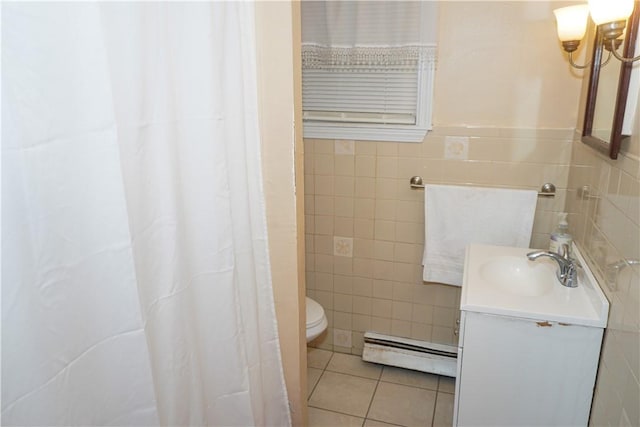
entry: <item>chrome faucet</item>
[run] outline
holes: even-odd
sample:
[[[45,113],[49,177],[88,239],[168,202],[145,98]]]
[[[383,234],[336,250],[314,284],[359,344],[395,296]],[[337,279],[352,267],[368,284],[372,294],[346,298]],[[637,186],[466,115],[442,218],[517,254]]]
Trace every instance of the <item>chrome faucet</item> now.
[[[559,281],[563,286],[571,288],[577,287],[578,283],[577,276],[577,266],[574,260],[569,257],[569,247],[567,244],[563,244],[561,248],[561,253],[559,254],[549,251],[538,251],[527,253],[527,259],[534,261],[540,257],[549,257],[555,260],[559,264],[559,269],[556,275]]]

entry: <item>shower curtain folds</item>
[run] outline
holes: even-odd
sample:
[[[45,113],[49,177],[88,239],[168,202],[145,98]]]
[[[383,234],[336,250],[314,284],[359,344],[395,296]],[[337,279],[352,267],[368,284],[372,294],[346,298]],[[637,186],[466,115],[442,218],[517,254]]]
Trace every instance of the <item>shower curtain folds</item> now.
[[[253,4],[248,2],[177,3],[2,3],[2,425],[291,425],[280,355],[270,275],[260,156],[256,79]]]

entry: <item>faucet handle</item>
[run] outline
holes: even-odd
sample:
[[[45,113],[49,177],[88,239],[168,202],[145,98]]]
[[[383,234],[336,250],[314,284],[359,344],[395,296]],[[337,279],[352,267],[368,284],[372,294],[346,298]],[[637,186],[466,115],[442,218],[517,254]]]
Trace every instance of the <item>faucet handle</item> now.
[[[561,282],[565,287],[573,288],[578,286],[578,272],[579,264],[578,264],[572,260],[569,263],[568,267],[564,274],[560,276]]]
[[[551,258],[557,262],[559,267],[556,276],[562,285],[568,287],[577,287],[578,266],[576,261],[570,258],[567,252],[568,248],[568,244],[563,244],[560,249],[561,254],[550,251],[535,251],[527,254],[527,258],[532,261],[534,261],[541,257],[547,257]]]
[[[568,260],[570,259],[570,248],[569,244],[565,243],[564,243],[560,246],[559,251],[559,255],[564,258]]]

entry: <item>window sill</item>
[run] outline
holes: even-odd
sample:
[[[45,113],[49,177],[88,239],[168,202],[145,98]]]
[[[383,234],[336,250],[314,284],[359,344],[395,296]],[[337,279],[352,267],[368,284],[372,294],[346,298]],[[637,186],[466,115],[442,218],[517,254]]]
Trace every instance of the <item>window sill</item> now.
[[[303,127],[303,132],[304,138],[325,139],[359,140],[370,141],[385,141],[419,143],[423,141],[429,128],[401,125],[370,125],[319,123],[304,122]]]

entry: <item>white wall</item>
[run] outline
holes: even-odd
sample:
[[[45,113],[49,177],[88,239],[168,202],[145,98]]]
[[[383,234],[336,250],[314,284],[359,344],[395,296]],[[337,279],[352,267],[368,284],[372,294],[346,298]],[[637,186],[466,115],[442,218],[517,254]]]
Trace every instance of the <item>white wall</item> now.
[[[435,97],[434,124],[438,126],[460,126],[540,128],[571,128],[575,127],[582,72],[572,73],[556,35],[555,20],[552,10],[573,3],[564,1],[439,1],[440,12]],[[586,48],[582,46],[578,52],[578,62],[585,54]]]

